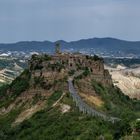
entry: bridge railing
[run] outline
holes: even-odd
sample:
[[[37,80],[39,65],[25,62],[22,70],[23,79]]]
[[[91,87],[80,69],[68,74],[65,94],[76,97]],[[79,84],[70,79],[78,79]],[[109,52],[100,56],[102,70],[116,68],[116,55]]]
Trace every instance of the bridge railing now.
[[[96,116],[100,117],[105,120],[110,121],[114,123],[115,121],[119,121],[121,119],[114,117],[110,117],[103,113],[98,111],[86,104],[78,94],[75,89],[73,84],[73,80],[72,78],[68,80],[69,90],[70,93],[72,97],[75,102],[77,107],[78,107],[80,111],[87,114],[92,116]]]

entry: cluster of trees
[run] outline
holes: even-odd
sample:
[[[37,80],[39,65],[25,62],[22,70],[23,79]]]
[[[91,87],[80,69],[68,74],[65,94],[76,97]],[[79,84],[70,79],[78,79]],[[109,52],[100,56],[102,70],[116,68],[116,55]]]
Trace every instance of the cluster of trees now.
[[[25,69],[27,70],[23,70],[25,71],[11,83],[9,87],[10,87],[10,92],[11,90],[15,97],[16,96],[17,96],[22,92],[28,89],[30,84],[29,81],[30,81],[31,73],[30,74],[29,70]]]
[[[97,81],[92,81],[92,84],[97,94],[101,97],[104,102],[104,106],[103,110],[107,112],[107,113],[111,115],[115,115],[115,116],[120,118],[121,120],[118,126],[119,126],[119,132],[120,136],[127,135],[131,134],[133,130],[133,128],[131,124],[136,120],[139,116],[140,101],[138,100],[134,100],[130,99],[127,95],[124,95],[121,91],[121,90],[116,87],[106,87],[101,84],[96,82]]]
[[[45,61],[50,61],[51,60],[51,56],[47,55],[48,54],[40,55],[35,54],[33,55],[32,56],[30,64],[31,62],[31,68],[30,66],[31,70],[41,70],[43,67],[42,62]],[[32,64],[32,62],[33,62],[33,63]]]
[[[48,61],[51,60],[51,56],[46,54],[42,55],[33,54],[31,60],[36,61],[37,60],[38,61],[42,61],[40,62],[44,61]]]
[[[58,62],[54,64],[50,64],[47,66],[53,70],[51,71],[57,70],[59,73],[64,67],[64,65],[59,62]]]
[[[86,55],[86,59],[90,59],[95,61],[102,60],[104,59],[96,55],[92,56]]]
[[[98,95],[104,100],[105,104],[105,106],[104,106],[107,112],[111,114],[114,114],[119,117],[124,113],[124,114],[126,113],[127,114],[126,117],[128,114],[127,113],[133,114],[134,113],[134,115],[128,115],[130,116],[128,117],[133,116],[134,118],[136,117],[134,112],[136,111],[139,111],[140,105],[140,101],[136,100],[133,100],[128,97],[130,96],[124,95],[121,91],[121,90],[116,87],[112,86],[108,87],[106,85],[106,87],[99,83],[94,80],[92,82],[93,87]]]
[[[90,71],[88,67],[85,67],[83,74],[84,77],[85,75],[85,77],[89,75],[90,75]]]

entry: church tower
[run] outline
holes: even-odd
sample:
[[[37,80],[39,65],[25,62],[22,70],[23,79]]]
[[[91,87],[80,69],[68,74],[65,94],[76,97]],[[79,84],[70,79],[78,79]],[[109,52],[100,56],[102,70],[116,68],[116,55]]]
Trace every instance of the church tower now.
[[[56,43],[55,48],[55,53],[57,54],[61,54],[60,47],[60,43]]]

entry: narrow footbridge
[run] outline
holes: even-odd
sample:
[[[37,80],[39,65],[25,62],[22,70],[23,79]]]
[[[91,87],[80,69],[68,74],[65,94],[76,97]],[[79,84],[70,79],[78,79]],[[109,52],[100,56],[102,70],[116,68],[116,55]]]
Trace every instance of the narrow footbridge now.
[[[78,107],[80,111],[87,114],[91,116],[95,116],[100,117],[106,121],[111,121],[113,123],[117,121],[121,121],[120,120],[119,118],[107,116],[107,115],[103,113],[98,111],[95,109],[91,107],[82,100],[82,99],[76,91],[73,84],[73,79],[72,77],[68,79],[68,81],[69,91],[72,97],[75,102],[77,107]]]

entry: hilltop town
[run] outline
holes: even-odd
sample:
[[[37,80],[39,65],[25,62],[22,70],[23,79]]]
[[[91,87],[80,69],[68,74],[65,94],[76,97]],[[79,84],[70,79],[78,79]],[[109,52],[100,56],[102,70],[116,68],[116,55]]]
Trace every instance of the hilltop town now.
[[[39,77],[39,76],[43,77],[47,80],[52,80],[52,81],[61,79],[73,74],[76,73],[83,71],[86,75],[90,74],[90,78],[102,83],[102,84],[107,85],[112,85],[112,81],[111,76],[108,71],[104,69],[104,64],[103,59],[95,55],[93,56],[86,55],[79,53],[70,53],[62,52],[61,53],[59,44],[56,44],[56,51],[54,55],[46,55],[48,54],[40,55],[33,55],[30,61],[29,62],[29,68],[32,73],[32,76],[35,77]]]
[[[92,56],[79,53],[73,53],[61,52],[60,45],[56,43],[55,54],[51,55],[47,54],[42,54],[40,55],[34,54],[28,62],[28,68],[9,85],[4,85],[0,90],[0,124],[2,128],[0,131],[0,138],[4,139],[6,137],[8,140],[12,134],[12,139],[28,137],[23,132],[29,133],[34,139],[34,129],[37,133],[36,139],[37,138],[44,136],[44,138],[67,138],[67,135],[63,135],[64,129],[60,129],[64,126],[70,138],[81,137],[85,136],[90,137],[86,134],[83,134],[83,131],[95,130],[97,131],[92,131],[92,137],[98,138],[102,137],[107,139],[106,133],[112,138],[119,138],[126,135],[130,129],[133,133],[137,134],[139,130],[133,128],[130,124],[135,121],[139,116],[139,109],[140,105],[139,101],[130,99],[130,98],[122,93],[121,90],[113,86],[112,78],[108,71],[104,67],[104,60],[96,55]],[[115,134],[118,129],[121,130],[117,136]],[[70,135],[72,131],[78,131],[72,135]],[[40,126],[42,134],[38,129]],[[5,126],[7,130],[5,133]],[[104,126],[103,129],[100,125]],[[49,128],[48,125],[52,125]],[[97,134],[100,129],[101,131]],[[130,114],[130,118],[128,114]]]

